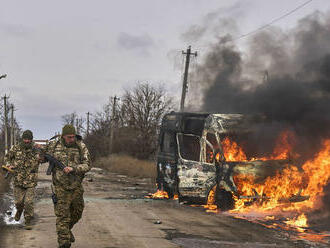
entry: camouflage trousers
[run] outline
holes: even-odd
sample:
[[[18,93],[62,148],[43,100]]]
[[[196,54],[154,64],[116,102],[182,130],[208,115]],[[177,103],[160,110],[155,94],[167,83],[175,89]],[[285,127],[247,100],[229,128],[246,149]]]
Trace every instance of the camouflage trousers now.
[[[23,212],[24,209],[24,216],[25,220],[30,220],[33,218],[34,214],[34,205],[35,191],[35,187],[26,188],[18,186],[14,186],[14,192],[15,204],[17,211]]]
[[[84,207],[83,193],[84,191],[82,187],[72,190],[66,190],[61,187],[55,186],[55,191],[57,202],[54,206],[55,215],[57,216],[56,223],[56,229],[58,237],[58,242],[60,246],[64,246],[69,245],[68,247],[70,247],[71,230],[73,227],[79,220],[82,216],[83,211]]]

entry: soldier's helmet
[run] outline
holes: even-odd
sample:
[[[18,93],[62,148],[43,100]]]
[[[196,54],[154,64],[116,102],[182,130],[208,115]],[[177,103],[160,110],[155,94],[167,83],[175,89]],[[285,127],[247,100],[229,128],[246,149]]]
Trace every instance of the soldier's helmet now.
[[[72,125],[69,124],[65,125],[62,129],[62,136],[66,135],[71,134],[75,135],[76,133],[75,127]]]
[[[22,135],[22,139],[33,140],[33,134],[31,130],[25,130]]]

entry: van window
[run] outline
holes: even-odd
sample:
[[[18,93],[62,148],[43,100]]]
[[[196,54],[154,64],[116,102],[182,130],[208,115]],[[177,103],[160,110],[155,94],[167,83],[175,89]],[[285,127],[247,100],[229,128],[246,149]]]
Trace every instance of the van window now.
[[[213,163],[217,154],[214,154],[217,149],[219,148],[216,138],[215,134],[211,133],[207,133],[206,137],[207,141],[211,144],[210,146],[207,142],[206,145],[206,154],[205,158],[207,163]]]
[[[175,153],[175,143],[176,145],[175,139],[175,135],[173,133],[165,132],[163,133],[163,137],[161,145],[161,152],[168,153]]]
[[[199,136],[183,134],[178,134],[179,145],[180,149],[180,154],[182,158],[188,160],[200,162],[200,138]]]
[[[211,143],[214,149],[218,148],[218,144],[215,136],[213,133],[207,133],[207,137],[206,135],[207,140]]]
[[[214,153],[213,149],[210,145],[206,143],[206,161],[204,162],[209,163],[213,163],[214,161]]]

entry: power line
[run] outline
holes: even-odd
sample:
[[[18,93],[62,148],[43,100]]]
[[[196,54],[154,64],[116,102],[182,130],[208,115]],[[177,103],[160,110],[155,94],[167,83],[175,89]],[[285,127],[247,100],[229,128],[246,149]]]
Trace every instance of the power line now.
[[[236,38],[230,40],[228,41],[232,41],[239,40],[240,39],[248,36],[264,29],[267,28],[273,24],[281,20],[295,12],[312,2],[314,0],[309,0],[300,5],[294,9],[277,18],[274,19],[270,22],[254,30],[240,36]]]
[[[242,35],[238,36],[238,37],[226,40],[225,43],[228,42],[232,42],[246,37],[256,33],[271,26],[273,24],[281,20],[290,15],[314,1],[315,0],[309,0],[307,1],[306,1],[292,10],[274,19],[268,23],[264,25],[263,25],[256,29]],[[198,49],[209,47],[209,45],[204,45],[206,46],[197,46]]]

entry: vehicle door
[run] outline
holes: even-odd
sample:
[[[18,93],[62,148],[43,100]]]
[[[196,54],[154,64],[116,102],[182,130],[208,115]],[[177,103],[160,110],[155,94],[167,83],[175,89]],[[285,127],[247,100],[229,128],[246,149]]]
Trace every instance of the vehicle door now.
[[[177,186],[177,152],[176,137],[175,133],[167,130],[162,130],[160,134],[159,149],[157,159],[157,184],[159,189],[167,191],[170,197],[172,197],[176,190]]]
[[[181,196],[192,197],[207,197],[208,192],[210,187],[215,184],[216,180],[216,171],[214,163],[214,160],[208,159],[206,152],[211,150],[214,155],[214,149],[210,143],[206,141],[206,139],[196,135],[191,134],[187,134],[177,133],[178,152],[179,156],[178,160],[177,173],[179,180],[178,188]]]

